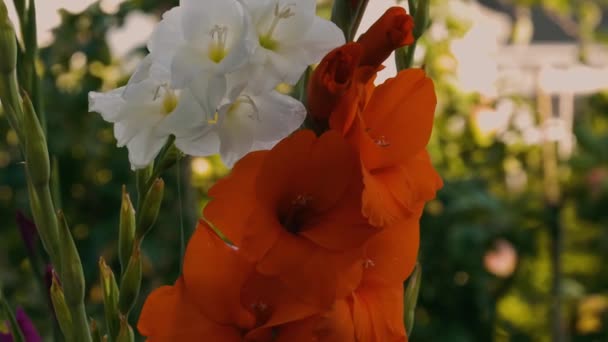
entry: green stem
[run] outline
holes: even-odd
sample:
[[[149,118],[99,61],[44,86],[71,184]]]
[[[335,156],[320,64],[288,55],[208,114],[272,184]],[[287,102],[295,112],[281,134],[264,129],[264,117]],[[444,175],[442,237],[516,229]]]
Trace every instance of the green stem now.
[[[89,327],[89,323],[85,308],[83,301],[75,306],[70,306],[69,308],[72,318],[72,335],[74,338],[74,342],[92,342],[92,339]]]

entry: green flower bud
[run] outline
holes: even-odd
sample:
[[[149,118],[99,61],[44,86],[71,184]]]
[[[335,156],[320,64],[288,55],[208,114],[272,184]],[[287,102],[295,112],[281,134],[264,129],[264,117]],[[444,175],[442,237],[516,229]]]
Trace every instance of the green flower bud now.
[[[120,312],[124,315],[128,315],[128,314],[134,306],[140,291],[142,275],[142,264],[140,246],[136,243],[133,247],[133,252],[122,278],[120,286],[119,301],[118,305]]]
[[[44,133],[29,97],[25,93],[23,97],[24,123],[23,132],[25,139],[25,143],[26,165],[29,177],[34,187],[41,187],[49,184],[50,180],[50,163],[46,139]]]
[[[121,315],[120,320],[120,331],[116,340],[116,342],[130,342],[134,341],[134,335],[133,330],[127,321],[127,319],[125,316]]]
[[[112,339],[117,336],[120,328],[118,305],[119,291],[117,283],[113,272],[102,257],[99,261],[99,265],[101,286],[103,293],[104,307],[104,311],[108,334]]]
[[[14,27],[8,17],[8,12],[6,6],[2,0],[0,0],[0,74],[10,74],[16,69],[17,61],[17,45]]]
[[[415,10],[414,19],[415,26],[414,29],[414,36],[416,40],[420,38],[427,28],[429,24],[430,6],[430,0],[419,0]]]
[[[83,302],[85,290],[85,281],[81,261],[77,249],[66,220],[62,211],[57,211],[57,218],[59,225],[59,233],[60,249],[59,249],[61,264],[61,274],[62,284],[65,290],[66,302],[71,306],[77,306]]]
[[[58,280],[55,272],[53,272],[52,282],[50,290],[50,295],[53,306],[57,320],[59,324],[61,330],[66,340],[70,340],[72,323],[72,318],[65,298],[64,291],[61,285]]]
[[[144,199],[139,216],[139,220],[137,230],[137,238],[141,240],[151,229],[157,218],[163,198],[164,190],[164,181],[159,177],[151,186]]]
[[[168,170],[176,164],[184,155],[174,144],[170,144],[161,154],[162,158],[159,161],[155,168],[155,174],[161,174],[165,171]]]
[[[407,334],[410,336],[414,326],[415,313],[421,282],[422,275],[421,266],[418,262],[415,268],[410,277],[408,281],[404,296],[404,305],[405,325]]]
[[[135,239],[136,225],[135,212],[129,195],[126,190],[126,186],[123,185],[122,192],[122,201],[120,215],[118,250],[119,254],[119,259],[122,271],[124,272],[128,264],[132,251]]]

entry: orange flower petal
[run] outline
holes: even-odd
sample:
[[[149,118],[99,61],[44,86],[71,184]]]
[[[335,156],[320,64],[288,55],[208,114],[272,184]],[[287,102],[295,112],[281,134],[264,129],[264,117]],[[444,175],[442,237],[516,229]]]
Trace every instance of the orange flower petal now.
[[[382,282],[367,282],[359,288],[353,296],[352,308],[353,314],[353,319],[355,327],[356,341],[376,342],[395,341],[407,341],[403,318],[403,298],[404,292],[402,283],[390,284]]]
[[[245,261],[238,251],[224,242],[205,224],[201,224],[196,230],[188,245],[184,261],[184,282],[190,296],[190,300],[208,317],[219,323],[235,325],[244,328],[252,328],[255,323],[255,318],[241,305],[240,298],[241,288],[245,280],[253,270],[253,265]]]
[[[364,190],[362,194],[362,212],[369,220],[370,224],[377,227],[383,227],[398,221],[410,213],[407,209],[402,206],[400,202],[395,200],[391,195],[389,187],[394,176],[399,174],[397,168],[389,168],[381,170],[376,173],[372,173],[362,166],[363,172]]]
[[[257,151],[248,154],[239,161],[236,164],[230,175],[220,180],[209,190],[208,195],[213,198],[206,206],[204,210],[204,216],[232,242],[236,245],[240,245],[242,238],[242,234],[245,229],[244,225],[248,212],[253,210],[250,200],[255,197],[254,191],[256,176],[251,174],[259,169],[265,158],[268,151]],[[239,215],[235,215],[235,208],[238,208]]]
[[[366,246],[365,259],[365,263],[366,267],[364,271],[363,282],[373,279],[381,279],[386,282],[391,283],[403,283],[409,276],[413,270],[417,261],[419,246],[419,217],[415,216],[399,222],[391,226],[385,228],[371,239]]]
[[[248,333],[247,337],[248,339],[254,336],[265,336],[267,328],[271,328],[285,323],[299,320],[319,313],[323,310],[313,305],[302,302],[276,277],[265,276],[258,273],[252,273],[243,286],[240,298],[243,306],[246,307],[255,315],[257,328]]]
[[[369,220],[372,225],[380,227],[393,223],[410,215],[415,215],[421,212],[425,203],[435,197],[437,191],[443,186],[443,182],[432,165],[427,150],[423,150],[415,156],[401,163],[396,166],[373,171],[369,171],[363,168],[363,179],[365,187],[362,198],[363,205],[362,209],[363,213]]]
[[[138,322],[138,330],[148,341],[155,342],[186,341],[198,341],[207,340],[216,341],[239,342],[243,341],[238,329],[216,323],[203,314],[195,307],[185,291],[181,277],[174,286],[164,286],[157,289],[150,294],[145,303]]]
[[[305,130],[297,132],[282,141],[270,151],[260,171],[257,181],[257,193],[259,201],[264,204],[269,203],[272,209],[283,203],[289,205],[293,200],[302,195],[309,196],[312,207],[318,211],[323,211],[334,205],[343,195],[347,188],[351,185],[358,173],[356,166],[358,159],[355,152],[340,134],[332,131],[326,133],[317,139],[312,131]]]
[[[332,252],[319,247],[304,239],[285,232],[281,234],[277,242],[264,258],[259,263],[257,269],[261,274],[276,275],[291,293],[302,301],[310,304],[321,309],[326,309],[338,298],[344,297],[354,290],[360,282],[362,269],[361,268],[362,250],[358,249],[340,253]]]
[[[349,304],[346,300],[340,300],[335,303],[332,309],[325,313],[308,318],[301,321],[285,324],[279,328],[275,342],[308,342],[312,341],[337,342],[355,341],[354,329],[352,316]]]
[[[334,251],[341,251],[359,247],[374,234],[377,233],[377,229],[370,225],[365,217],[361,216],[361,200],[362,184],[358,182],[351,187],[343,200],[336,206],[319,217],[316,222],[305,229],[298,234],[307,238],[322,247]]]
[[[425,73],[418,69],[409,69],[400,72],[396,78],[390,79],[376,88],[363,114],[362,137],[360,141],[360,154],[365,166],[370,170],[393,166],[401,161],[410,158],[426,147],[430,137],[433,124],[436,99],[432,81],[425,77]]]
[[[361,61],[361,65],[379,66],[389,57],[394,50],[403,46],[411,44],[414,42],[413,30],[414,26],[413,18],[407,14],[404,8],[400,7],[391,7],[358,39],[358,42],[364,46],[364,54]]]

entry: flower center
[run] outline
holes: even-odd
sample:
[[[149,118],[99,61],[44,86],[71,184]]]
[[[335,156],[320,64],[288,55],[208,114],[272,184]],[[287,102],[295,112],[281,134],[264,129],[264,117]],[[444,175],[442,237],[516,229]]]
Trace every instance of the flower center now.
[[[260,34],[259,41],[260,44],[263,48],[274,51],[278,48],[279,42],[272,37],[278,25],[281,20],[290,18],[296,15],[292,10],[296,5],[294,4],[288,4],[282,7],[281,8],[277,2],[274,8],[274,13],[273,19],[268,29],[265,34]]]
[[[227,56],[228,52],[226,46],[228,34],[228,27],[221,25],[215,25],[209,33],[212,39],[209,45],[208,57],[214,62],[219,63]]]
[[[163,115],[168,115],[172,113],[176,108],[179,102],[179,98],[177,93],[175,91],[165,84],[163,84],[157,87],[153,100],[154,102],[160,98],[160,110]]]
[[[227,119],[232,120],[237,120],[246,117],[252,120],[259,120],[259,112],[257,107],[255,103],[252,98],[248,95],[240,95],[228,108],[226,113]]]
[[[297,234],[301,231],[303,223],[303,215],[313,198],[309,195],[298,195],[290,204],[285,213],[280,219],[281,225],[288,231],[293,234]]]

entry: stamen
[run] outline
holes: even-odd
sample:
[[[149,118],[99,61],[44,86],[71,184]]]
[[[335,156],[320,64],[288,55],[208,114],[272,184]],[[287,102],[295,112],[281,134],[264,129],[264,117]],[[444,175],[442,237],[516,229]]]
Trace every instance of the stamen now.
[[[378,146],[382,147],[386,147],[390,146],[390,142],[387,140],[385,136],[380,136],[379,138],[373,140]]]
[[[219,119],[219,115],[218,112],[215,112],[213,118],[207,120],[207,123],[211,125],[217,124]]]
[[[364,259],[363,266],[366,270],[367,269],[375,266],[375,262],[371,259],[366,259],[365,261]]]
[[[261,46],[269,50],[274,50],[278,47],[278,43],[273,37],[274,32],[276,29],[279,22],[284,19],[288,19],[296,15],[296,14],[292,9],[296,7],[296,3],[287,4],[281,8],[277,2],[274,8],[274,17],[268,29],[265,34],[260,35],[259,41]]]
[[[212,39],[209,48],[209,58],[216,63],[220,62],[227,56],[226,46],[228,34],[228,27],[223,25],[215,25],[209,33]]]

